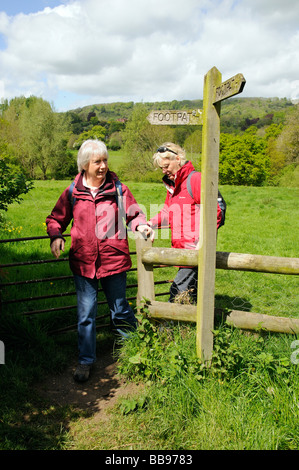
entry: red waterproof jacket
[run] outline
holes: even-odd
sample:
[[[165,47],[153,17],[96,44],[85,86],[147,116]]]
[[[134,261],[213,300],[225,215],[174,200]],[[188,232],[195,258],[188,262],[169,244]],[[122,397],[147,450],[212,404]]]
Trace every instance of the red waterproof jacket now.
[[[154,229],[169,225],[171,229],[171,240],[173,248],[190,249],[195,249],[199,239],[200,206],[201,186],[201,172],[195,172],[192,176],[192,185],[193,199],[190,195],[187,188],[187,177],[195,169],[191,162],[187,161],[177,172],[174,182],[163,176],[163,181],[167,190],[166,198],[163,209],[155,216],[151,220]],[[221,210],[218,204],[217,213],[217,229],[221,220]]]
[[[131,263],[126,229],[123,223],[121,210],[117,200],[115,182],[118,178],[115,173],[108,171],[105,182],[100,188],[94,199],[90,190],[83,185],[83,172],[76,176],[73,192],[74,204],[69,199],[69,187],[64,190],[51,213],[46,219],[47,231],[51,241],[58,237],[64,238],[62,235],[73,218],[73,224],[71,230],[71,245],[69,255],[70,266],[73,273],[90,278],[100,278],[119,273],[130,269]],[[122,198],[127,226],[134,232],[139,224],[146,224],[146,218],[129,189],[122,183]]]

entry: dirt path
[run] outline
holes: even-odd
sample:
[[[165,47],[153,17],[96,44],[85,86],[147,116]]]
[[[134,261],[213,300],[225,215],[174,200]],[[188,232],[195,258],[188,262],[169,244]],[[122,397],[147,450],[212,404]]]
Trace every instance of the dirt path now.
[[[88,381],[82,384],[75,382],[73,378],[73,373],[76,367],[76,362],[70,365],[63,373],[53,376],[48,377],[42,384],[39,384],[37,392],[48,401],[56,405],[71,405],[79,409],[86,411],[95,418],[101,418],[105,419],[105,412],[107,408],[113,406],[119,397],[131,395],[137,392],[141,388],[137,384],[127,383],[118,376],[115,359],[111,352],[105,352],[97,361],[93,367],[91,375]]]

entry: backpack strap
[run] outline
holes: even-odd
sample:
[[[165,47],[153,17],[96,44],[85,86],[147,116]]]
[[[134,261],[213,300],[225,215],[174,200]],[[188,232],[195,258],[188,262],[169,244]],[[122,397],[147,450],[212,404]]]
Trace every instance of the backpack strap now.
[[[194,172],[195,174],[195,170],[191,171],[193,172],[190,172],[187,178],[187,189],[189,194],[193,199],[193,194],[191,184],[191,177]]]
[[[69,201],[71,205],[72,210],[74,205],[75,204],[75,200],[76,200],[73,196],[73,191],[75,184],[75,179],[70,186],[69,188],[68,197]]]
[[[221,221],[219,227],[219,228],[224,225],[225,221],[226,211],[226,203],[222,195],[218,189],[218,203],[221,209]],[[192,174],[196,172],[194,169],[188,176],[187,179],[187,189],[189,194],[193,199],[193,194],[191,184],[191,178]]]
[[[121,216],[124,228],[126,228],[126,212],[124,208],[123,202],[123,198],[122,185],[120,180],[116,180],[115,182],[116,192],[117,192],[116,196],[116,200]]]
[[[122,195],[122,186],[120,180],[116,180],[115,183],[115,185],[118,197],[120,197],[121,199]]]
[[[120,211],[122,212],[122,216],[124,216],[125,213],[123,204],[123,200],[122,185],[119,179],[115,181],[116,193],[117,191],[116,201]]]
[[[120,211],[122,219],[125,221],[125,212],[123,204],[123,197],[122,186],[120,180],[116,180],[115,182],[116,192],[116,201]],[[75,184],[75,179],[70,186],[69,188],[68,197],[72,210],[76,200],[76,199],[73,195],[73,191]]]

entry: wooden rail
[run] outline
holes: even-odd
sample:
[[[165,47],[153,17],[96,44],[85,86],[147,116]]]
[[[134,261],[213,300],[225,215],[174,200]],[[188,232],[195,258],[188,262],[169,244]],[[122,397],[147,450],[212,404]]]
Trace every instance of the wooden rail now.
[[[198,266],[198,252],[194,250],[187,250],[168,248],[153,248],[151,240],[145,240],[140,237],[136,242],[138,281],[138,306],[145,306],[151,318],[191,322],[197,322],[197,306],[156,301],[154,291],[153,266],[158,264],[178,266]],[[299,275],[299,258],[288,258],[236,253],[216,252],[216,268],[220,269],[294,275]],[[226,315],[225,320],[229,325],[248,330],[265,330],[273,332],[299,334],[299,319],[266,315],[252,312],[233,310]]]
[[[263,330],[280,333],[299,334],[299,320],[291,318],[274,316],[245,311],[231,310],[224,318],[225,322],[230,325],[245,330]],[[152,301],[146,304],[150,317],[156,319],[173,320],[187,322],[196,322],[196,306],[192,305],[183,305],[179,304],[155,301]]]
[[[216,252],[216,269],[233,270],[283,274],[299,275],[299,258],[278,257],[248,254],[225,252]],[[198,252],[194,250],[166,248],[153,248],[143,248],[142,253],[142,259],[143,263],[148,264],[182,265],[185,266],[198,266]]]

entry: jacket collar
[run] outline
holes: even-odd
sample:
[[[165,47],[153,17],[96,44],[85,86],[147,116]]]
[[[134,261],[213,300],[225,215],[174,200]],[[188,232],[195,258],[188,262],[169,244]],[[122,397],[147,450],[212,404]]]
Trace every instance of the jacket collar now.
[[[162,179],[162,180],[167,190],[172,194],[173,194],[174,190],[185,180],[192,171],[194,171],[194,167],[192,163],[190,161],[186,161],[185,163],[177,172],[174,180],[169,179],[166,174]]]
[[[115,192],[115,182],[118,178],[116,174],[115,173],[108,170],[104,184],[100,187],[100,192]],[[83,180],[84,170],[76,176],[75,181],[75,186],[77,191],[85,193],[91,191],[85,185],[84,187]]]

